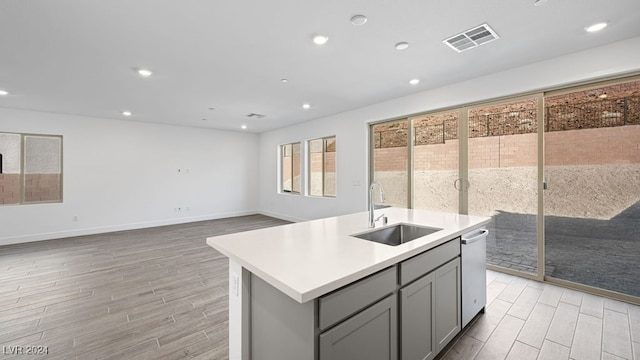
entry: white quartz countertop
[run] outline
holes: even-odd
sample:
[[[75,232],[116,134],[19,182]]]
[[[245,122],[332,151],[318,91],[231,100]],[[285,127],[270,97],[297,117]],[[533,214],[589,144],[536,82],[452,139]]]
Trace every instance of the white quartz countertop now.
[[[406,223],[444,229],[398,246],[390,246],[349,236],[371,230],[368,226],[368,211],[347,215],[207,238],[208,244],[262,279],[300,303],[304,303],[427,250],[490,222],[491,218],[450,213],[394,208],[376,209],[376,215],[385,214],[388,218],[388,224],[384,226],[378,221],[376,228],[392,226],[399,223]]]

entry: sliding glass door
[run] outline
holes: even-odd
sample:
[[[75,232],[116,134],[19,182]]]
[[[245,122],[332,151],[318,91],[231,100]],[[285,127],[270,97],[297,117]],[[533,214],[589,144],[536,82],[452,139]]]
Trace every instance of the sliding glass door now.
[[[409,208],[409,121],[405,119],[393,121],[377,124],[371,126],[371,156],[372,170],[371,179],[381,183],[384,190],[385,201],[384,205],[389,206]],[[379,202],[378,198],[375,202]]]
[[[412,162],[413,207],[417,209],[451,212],[458,212],[459,196],[459,148],[458,125],[459,111],[448,112],[424,115],[412,118],[413,135]]]
[[[546,272],[550,277],[640,297],[640,165],[640,81],[636,81],[556,94],[546,97],[545,142],[545,179],[547,186],[545,193],[545,244]]]
[[[372,178],[382,182],[388,197],[388,205],[492,217],[487,242],[487,263],[493,267],[521,273],[528,277],[558,282],[577,287],[587,286],[627,301],[640,302],[640,151],[640,76],[617,80],[420,115],[405,119],[371,125],[372,163]]]
[[[492,220],[489,226],[489,235],[487,239],[487,263],[494,265],[526,273],[537,274],[538,264],[537,217],[538,209],[538,106],[540,99],[536,97],[472,108],[468,109],[468,213],[472,215],[491,216]]]

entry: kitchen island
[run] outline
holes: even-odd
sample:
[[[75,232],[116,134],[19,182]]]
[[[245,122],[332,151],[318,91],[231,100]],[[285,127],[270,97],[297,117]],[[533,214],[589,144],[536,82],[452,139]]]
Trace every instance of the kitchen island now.
[[[263,229],[208,238],[207,243],[229,258],[230,359],[273,359],[320,360],[341,358],[341,354],[353,354],[354,349],[366,346],[372,358],[397,359],[397,354],[404,354],[401,359],[408,359],[412,348],[404,344],[403,339],[420,335],[410,334],[401,327],[421,316],[409,317],[406,311],[398,315],[398,308],[409,309],[408,288],[415,287],[418,294],[429,294],[427,303],[436,299],[439,288],[450,297],[445,305],[459,317],[443,323],[457,322],[459,332],[460,284],[460,235],[489,223],[491,218],[397,208],[377,210],[388,218],[388,227],[401,223],[442,229],[395,247],[351,236],[373,230],[368,228],[368,212],[359,213]],[[433,354],[456,334],[448,331],[445,339],[436,339],[437,321],[430,318],[427,327],[434,329]],[[331,341],[343,334],[355,334],[349,349],[339,348],[349,342]],[[452,282],[437,287],[437,275],[451,278]],[[430,308],[428,315],[448,312]],[[425,324],[412,324],[418,329]]]

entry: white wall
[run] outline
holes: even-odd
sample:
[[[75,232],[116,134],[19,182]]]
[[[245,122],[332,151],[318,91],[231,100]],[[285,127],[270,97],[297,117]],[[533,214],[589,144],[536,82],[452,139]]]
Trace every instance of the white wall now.
[[[0,206],[0,245],[94,233],[162,225],[255,213],[258,205],[257,181],[258,177],[258,135],[254,134],[183,127],[7,109],[0,108],[0,132],[33,133],[63,135],[63,202],[51,204],[17,205]],[[176,212],[175,207],[181,207],[182,211]],[[79,221],[72,221],[75,215]]]
[[[259,186],[261,212],[286,219],[297,220],[313,219],[366,210],[368,145],[367,123],[417,113],[556,87],[602,77],[640,71],[640,36],[609,45],[517,68],[396,99],[301,124],[260,134],[260,168],[261,180]],[[320,137],[328,135],[337,135],[337,180],[338,196],[334,199],[311,198],[277,193],[277,149],[280,144]],[[361,186],[352,186],[359,182]]]

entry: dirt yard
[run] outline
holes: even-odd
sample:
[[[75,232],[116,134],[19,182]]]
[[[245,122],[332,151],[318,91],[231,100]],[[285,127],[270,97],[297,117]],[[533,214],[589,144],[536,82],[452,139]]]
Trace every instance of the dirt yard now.
[[[545,214],[575,218],[610,219],[640,200],[640,164],[614,164],[608,165],[555,166],[546,168],[545,178],[549,188],[544,192]],[[514,167],[512,168],[490,168],[470,170],[469,209],[470,214],[493,216],[497,210],[513,213],[532,214],[537,213],[537,167]],[[414,186],[415,208],[454,212],[458,212],[458,192],[453,185],[458,177],[457,171],[420,171],[415,173]],[[387,205],[407,206],[407,181],[405,172],[377,172],[376,177],[383,184]]]

